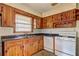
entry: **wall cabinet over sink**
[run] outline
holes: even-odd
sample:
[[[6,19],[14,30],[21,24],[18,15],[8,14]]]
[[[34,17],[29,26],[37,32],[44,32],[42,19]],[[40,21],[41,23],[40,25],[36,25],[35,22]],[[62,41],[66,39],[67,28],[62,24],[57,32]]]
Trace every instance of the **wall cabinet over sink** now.
[[[39,17],[35,15],[31,14],[21,10],[7,5],[0,3],[0,12],[1,22],[1,26],[4,27],[15,27],[15,18],[16,12],[22,15],[25,15],[27,18],[27,16],[33,18],[32,20],[33,22],[33,19],[37,18],[36,19],[36,25],[37,23],[36,28],[41,28],[42,24],[41,23],[41,17]],[[32,23],[31,25],[33,26]]]
[[[2,27],[13,27],[14,25],[14,8],[11,7],[3,4],[0,4],[0,10],[2,22]]]

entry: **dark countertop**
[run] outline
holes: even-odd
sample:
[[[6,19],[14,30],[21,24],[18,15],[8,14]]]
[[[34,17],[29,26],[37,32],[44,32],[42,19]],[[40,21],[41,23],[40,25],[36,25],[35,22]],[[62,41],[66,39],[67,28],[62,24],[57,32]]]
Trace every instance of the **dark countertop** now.
[[[37,33],[33,34],[27,34],[17,35],[13,35],[5,36],[1,36],[1,38],[2,40],[7,39],[17,39],[26,38],[30,38],[34,36],[42,36],[40,35],[47,36],[58,36],[58,34],[53,34],[41,33]]]
[[[58,34],[54,34],[44,33],[35,33],[33,34],[27,34],[17,35],[13,35],[5,36],[1,36],[2,41],[4,41],[8,39],[9,40],[14,39],[12,40],[17,39],[26,38],[30,38],[34,36],[41,36],[39,35],[48,36],[52,37],[50,36],[55,37],[65,37],[72,38],[76,38],[73,36],[63,36]]]

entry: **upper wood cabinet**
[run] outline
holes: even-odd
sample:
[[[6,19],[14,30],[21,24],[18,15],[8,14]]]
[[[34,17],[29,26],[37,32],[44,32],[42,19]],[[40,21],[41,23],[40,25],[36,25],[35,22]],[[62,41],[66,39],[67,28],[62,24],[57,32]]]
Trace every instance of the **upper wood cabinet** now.
[[[76,10],[74,9],[72,10],[70,10],[62,13],[62,17],[61,15],[63,21],[75,20],[76,20]]]
[[[37,18],[33,18],[33,28],[36,29],[41,29],[42,27],[42,18],[38,17]]]
[[[57,26],[55,25],[61,22],[61,13],[53,15],[52,14],[53,20],[53,28],[55,28]]]
[[[40,29],[41,27],[42,29],[42,19],[41,18],[37,18],[36,21],[36,28]]]
[[[43,23],[43,28],[47,28],[47,17],[44,17],[42,21]]]
[[[0,14],[2,11],[2,5],[0,3]]]
[[[6,5],[1,5],[2,15],[2,27],[13,27],[14,25],[14,8],[11,7]]]
[[[60,13],[46,17],[43,18],[43,28],[63,28],[76,27],[76,20],[79,19],[79,15],[78,17],[79,13],[79,11],[76,9],[72,9],[74,10],[71,10]]]
[[[56,14],[51,17],[53,17],[53,21],[54,23],[57,22],[61,22],[61,13],[57,14]]]
[[[76,20],[79,20],[79,9],[76,9]]]
[[[53,25],[54,21],[53,23],[53,17],[52,16],[48,16],[47,19],[47,28],[53,28]]]

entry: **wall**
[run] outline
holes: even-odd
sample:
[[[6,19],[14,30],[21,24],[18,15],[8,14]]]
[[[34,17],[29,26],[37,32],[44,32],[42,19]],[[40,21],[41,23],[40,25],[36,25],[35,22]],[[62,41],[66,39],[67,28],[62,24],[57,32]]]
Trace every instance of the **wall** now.
[[[75,3],[71,4],[72,3],[68,4],[69,3],[65,4],[58,4],[57,6],[53,7],[51,11],[46,12],[42,14],[43,17],[48,16],[53,14],[60,13],[64,11],[65,11],[76,8],[76,4]],[[54,28],[50,29],[42,29],[44,30],[40,29],[36,29],[35,28],[34,33],[58,33],[59,31],[59,34],[62,30],[64,32],[65,31],[69,31],[73,32],[74,31],[79,32],[78,28],[79,26],[79,22],[77,22],[77,27],[75,28],[60,28],[52,29]],[[20,4],[18,4],[6,3],[6,4],[17,8],[25,11],[36,15],[41,16],[41,13],[39,13],[30,9],[27,7]],[[11,35],[13,35],[18,34],[16,35],[21,34],[25,34],[23,33],[13,33],[13,28],[5,27],[0,27],[0,36]],[[26,7],[26,8],[25,9],[25,7]],[[78,35],[79,37],[79,34]]]
[[[72,3],[69,4],[69,3],[65,4],[58,4],[58,5],[53,7],[53,10],[49,11],[45,13],[44,12],[42,16],[47,16],[52,14],[59,13],[63,11],[65,11],[71,9],[76,8],[76,4],[74,3],[70,4]],[[5,4],[18,8],[27,12],[29,12],[39,16],[41,16],[41,13],[39,13],[30,9],[27,7],[21,4],[11,3],[5,3]],[[5,27],[1,27],[0,30],[1,34],[0,32],[0,35],[11,35],[20,34],[24,34],[22,33],[13,33],[13,28]],[[39,33],[42,31],[39,29],[35,29],[34,32],[35,34],[36,32]],[[51,29],[47,29],[46,28],[47,32],[52,31]],[[42,30],[45,31],[45,30],[46,29]],[[26,8],[25,9],[25,7],[26,7]],[[63,29],[64,29],[64,28],[63,27]],[[54,30],[55,30],[55,29],[54,28]],[[61,30],[62,30],[62,29],[61,28]]]
[[[21,10],[23,10],[30,13],[41,17],[41,13],[38,12],[33,10],[28,7],[27,7],[24,5],[20,3],[21,4],[17,3],[4,3],[4,4],[12,6]],[[14,35],[25,34],[23,33],[13,33],[13,28],[9,27],[0,27],[0,36],[10,35]]]
[[[76,8],[76,3],[63,3],[59,4],[55,6],[52,7],[52,10],[48,11],[49,12],[42,13],[43,18],[44,17],[55,14],[60,13],[64,11],[70,10]]]
[[[42,16],[44,17],[52,14],[58,13],[71,9],[76,8],[76,4],[74,3],[70,4],[72,3],[63,4],[65,3],[61,4],[59,4],[53,7],[53,10],[49,11],[45,13],[44,12]],[[18,8],[27,12],[28,12],[41,16],[41,14],[37,12],[32,10],[25,6],[21,4],[11,3],[5,3],[5,4]],[[0,35],[7,35],[14,34],[13,32],[13,28],[5,27],[1,27],[0,30],[1,31]],[[38,32],[37,33],[42,31],[40,29],[36,29],[35,31],[34,29],[34,32]],[[47,32],[51,30],[49,29],[48,29]],[[18,34],[17,32],[16,34]],[[25,9],[25,7],[26,7],[26,8]],[[8,34],[8,33],[9,33],[10,34]]]

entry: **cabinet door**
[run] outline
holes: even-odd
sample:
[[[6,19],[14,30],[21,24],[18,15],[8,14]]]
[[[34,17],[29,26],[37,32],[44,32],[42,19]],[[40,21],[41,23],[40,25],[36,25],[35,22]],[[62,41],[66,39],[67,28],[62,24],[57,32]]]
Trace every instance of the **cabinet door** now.
[[[75,27],[76,25],[76,18],[75,13],[75,9],[73,10],[67,11],[62,13],[62,21],[63,25],[62,23],[63,26],[61,27]]]
[[[31,56],[33,53],[32,43],[31,45],[30,42],[27,46],[27,56]]]
[[[40,39],[38,43],[38,49],[41,50],[43,49],[43,44],[44,46],[43,41],[43,39]]]
[[[38,43],[37,39],[34,43],[33,41],[33,47],[32,45],[33,50],[33,54],[37,52],[38,50]]]
[[[21,42],[19,42],[17,41],[16,43],[16,40],[12,41],[8,41],[4,42],[4,56],[22,56],[23,55],[22,52],[22,46]]]
[[[0,3],[0,14],[2,11],[2,5]]]
[[[28,40],[30,39],[24,39],[22,45],[23,43],[23,56],[27,56],[28,54],[28,47],[31,45],[28,44]]]
[[[52,16],[53,18],[53,27],[56,28],[57,28],[57,23],[58,25],[61,24],[62,20],[61,19],[61,13],[57,14],[56,14]]]
[[[61,13],[57,14],[56,14],[51,17],[53,17],[53,21],[54,23],[59,22],[61,22]]]
[[[47,19],[47,28],[53,28],[53,21],[52,16],[48,16]]]
[[[11,7],[6,5],[1,6],[3,7],[2,12],[2,26],[5,27],[13,27],[14,25],[14,8]]]
[[[43,20],[43,28],[47,28],[47,18],[45,18],[47,17],[43,18],[42,22]]]
[[[75,18],[75,10],[76,12],[75,8],[74,10],[67,11],[62,13],[62,20],[64,21],[71,20],[75,20],[76,16]]]
[[[42,28],[42,22],[41,18],[37,18],[36,21],[36,28],[39,28],[37,29]]]
[[[20,45],[18,45],[14,46],[16,45],[12,46],[8,48],[4,51],[4,55],[7,56],[22,56],[22,50]]]

